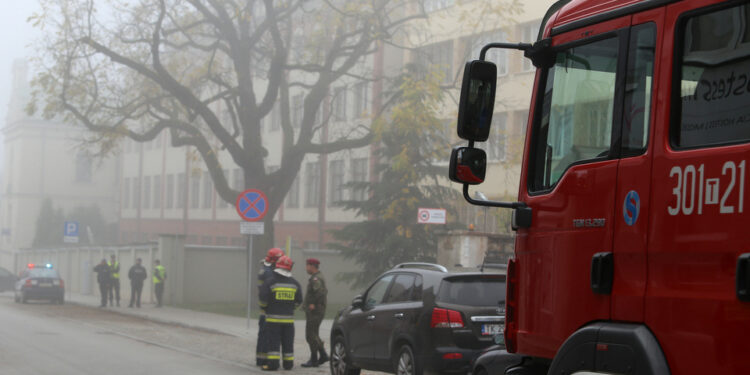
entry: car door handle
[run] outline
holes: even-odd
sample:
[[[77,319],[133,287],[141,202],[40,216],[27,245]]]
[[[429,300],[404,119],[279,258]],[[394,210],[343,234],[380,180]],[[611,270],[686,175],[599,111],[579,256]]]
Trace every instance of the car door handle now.
[[[394,314],[394,317],[398,319],[402,319],[404,318],[404,314],[402,313],[398,313]]]
[[[366,320],[369,321],[373,321],[375,319],[375,315],[370,315],[366,317]]]

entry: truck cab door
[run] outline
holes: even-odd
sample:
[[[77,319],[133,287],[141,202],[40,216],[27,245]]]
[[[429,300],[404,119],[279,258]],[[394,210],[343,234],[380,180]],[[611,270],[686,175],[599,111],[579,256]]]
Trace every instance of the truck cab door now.
[[[552,358],[565,339],[576,330],[590,322],[610,319],[611,298],[607,288],[593,287],[592,264],[602,262],[600,277],[608,278],[607,257],[613,250],[615,212],[622,203],[617,200],[619,141],[621,132],[626,60],[623,55],[627,49],[629,16],[553,36],[554,57],[549,67],[540,69],[537,76],[537,89],[533,99],[536,104],[526,148],[529,152],[525,162],[519,199],[533,209],[532,227],[518,230],[515,258],[518,278],[517,351]]]

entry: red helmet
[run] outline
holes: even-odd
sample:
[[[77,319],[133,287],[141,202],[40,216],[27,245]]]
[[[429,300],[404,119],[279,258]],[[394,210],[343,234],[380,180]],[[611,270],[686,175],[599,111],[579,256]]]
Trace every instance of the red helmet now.
[[[293,261],[289,257],[284,255],[279,258],[276,263],[276,268],[284,269],[288,271],[291,271],[293,266]]]
[[[279,258],[285,255],[283,250],[279,248],[272,248],[270,249],[269,249],[265,258],[265,261],[269,263],[273,263],[277,262]]]

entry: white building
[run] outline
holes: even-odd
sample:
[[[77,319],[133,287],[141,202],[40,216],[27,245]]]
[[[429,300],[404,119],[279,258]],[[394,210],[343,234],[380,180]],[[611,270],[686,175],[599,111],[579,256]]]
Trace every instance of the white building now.
[[[66,219],[77,220],[71,214],[75,209],[97,207],[105,221],[113,224],[118,217],[116,200],[117,194],[118,163],[112,158],[101,160],[92,158],[81,146],[82,129],[55,121],[49,121],[27,115],[25,109],[30,97],[27,64],[18,60],[13,67],[13,85],[6,122],[2,129],[4,137],[2,179],[0,205],[0,248],[7,250],[31,247],[34,238],[42,203],[45,199],[49,199],[55,209],[61,209]],[[63,239],[63,228],[61,224],[58,228],[44,228],[59,233],[61,244]]]

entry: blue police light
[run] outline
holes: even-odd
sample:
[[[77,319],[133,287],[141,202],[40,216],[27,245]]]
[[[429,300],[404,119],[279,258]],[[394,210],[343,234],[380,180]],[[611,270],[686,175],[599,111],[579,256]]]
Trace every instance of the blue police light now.
[[[48,263],[46,264],[46,268],[51,269],[52,267],[52,265]]]

